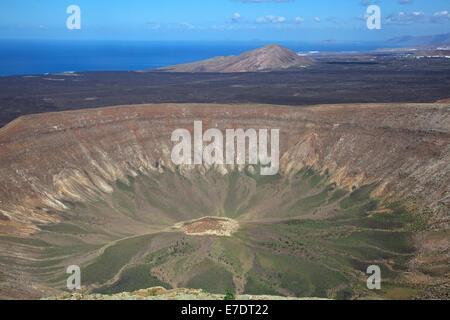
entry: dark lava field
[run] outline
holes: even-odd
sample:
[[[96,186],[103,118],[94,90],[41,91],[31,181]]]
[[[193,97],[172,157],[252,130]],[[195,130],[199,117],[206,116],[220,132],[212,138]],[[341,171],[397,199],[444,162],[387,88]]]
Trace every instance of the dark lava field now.
[[[450,59],[439,58],[419,59],[388,56],[321,58],[315,65],[301,70],[274,72],[236,73],[186,73],[146,72],[85,72],[70,74],[55,74],[0,77],[0,127],[21,115],[28,114],[116,105],[171,102],[178,103],[258,103],[284,105],[302,105],[354,103],[433,102],[450,97]]]

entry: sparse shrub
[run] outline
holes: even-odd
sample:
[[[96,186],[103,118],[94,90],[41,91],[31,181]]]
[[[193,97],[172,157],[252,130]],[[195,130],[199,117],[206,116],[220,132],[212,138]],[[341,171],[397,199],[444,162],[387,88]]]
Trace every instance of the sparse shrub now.
[[[230,291],[232,290],[227,289],[226,292],[224,299],[225,300],[235,300],[235,296],[234,292]]]
[[[429,227],[430,220],[431,220],[433,215],[433,211],[428,208],[427,208],[422,211],[423,212],[418,212],[414,214],[413,215],[413,222],[410,227],[411,231],[416,232],[420,232],[427,231]]]

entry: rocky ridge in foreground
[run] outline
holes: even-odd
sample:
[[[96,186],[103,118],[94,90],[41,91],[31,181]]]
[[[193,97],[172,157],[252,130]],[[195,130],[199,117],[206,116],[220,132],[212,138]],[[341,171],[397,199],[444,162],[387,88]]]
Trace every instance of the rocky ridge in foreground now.
[[[67,293],[57,297],[46,298],[45,300],[224,300],[225,295],[219,294],[212,294],[200,289],[192,289],[180,288],[168,290],[162,287],[154,287],[152,288],[144,289],[131,292],[124,292],[110,295],[98,294]],[[313,300],[327,300],[329,299],[313,298],[302,298],[262,295],[250,295],[246,294],[244,295],[239,295],[235,296],[235,300]]]

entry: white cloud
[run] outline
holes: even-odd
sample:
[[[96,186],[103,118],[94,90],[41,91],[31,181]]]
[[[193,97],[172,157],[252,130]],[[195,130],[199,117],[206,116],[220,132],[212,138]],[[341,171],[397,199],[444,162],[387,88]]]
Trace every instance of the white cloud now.
[[[437,12],[430,16],[425,13],[421,11],[409,12],[405,12],[403,11],[396,14],[392,14],[388,16],[385,20],[385,24],[400,24],[404,25],[424,23],[444,23],[450,21],[450,13],[446,10]]]
[[[424,12],[403,12],[403,11],[396,14],[392,14],[386,17],[385,23],[390,24],[410,24],[421,23],[425,23],[429,21],[429,19],[425,14]]]
[[[432,22],[437,23],[442,23],[450,21],[450,13],[446,10],[442,11],[441,11],[434,13],[433,17],[431,19]]]
[[[183,22],[182,21],[181,26],[187,29],[191,30],[195,29],[195,26],[187,22]]]
[[[321,19],[318,17],[314,17],[314,21],[319,22],[321,22]]]
[[[297,23],[303,23],[304,22],[304,18],[300,17],[296,17],[295,19],[294,17],[294,22]]]
[[[154,30],[158,30],[161,29],[161,25],[159,24],[155,24],[151,26],[150,25],[150,29]]]
[[[237,23],[241,22],[242,18],[241,14],[239,13],[234,13],[231,19],[231,22],[236,23]]]
[[[287,21],[287,20],[284,16],[266,15],[267,16],[257,18],[256,21],[258,23],[283,23]]]
[[[448,16],[447,17],[449,16],[449,12],[445,10],[445,11],[436,12],[434,15],[436,17]]]
[[[364,20],[364,21],[368,19],[369,15],[370,14],[364,13],[366,14],[362,14],[356,17],[356,19],[360,20]]]
[[[295,0],[235,0],[235,1],[247,3],[254,3],[271,2],[280,2],[278,3],[285,2],[290,2]]]
[[[367,7],[370,5],[378,4],[381,3],[381,0],[361,0],[360,3],[360,5]]]

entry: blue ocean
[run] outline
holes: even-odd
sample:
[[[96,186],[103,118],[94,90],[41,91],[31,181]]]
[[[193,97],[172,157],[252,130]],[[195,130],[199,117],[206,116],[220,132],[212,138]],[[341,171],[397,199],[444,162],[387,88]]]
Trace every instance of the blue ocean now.
[[[190,41],[91,41],[19,40],[0,40],[0,76],[89,71],[127,71],[149,69],[202,60],[217,56],[237,55],[249,50],[255,49],[274,42],[251,41],[247,42],[226,42],[212,41],[208,42]],[[384,47],[381,43],[312,43],[290,42],[277,43],[297,52],[304,51],[367,51]]]

